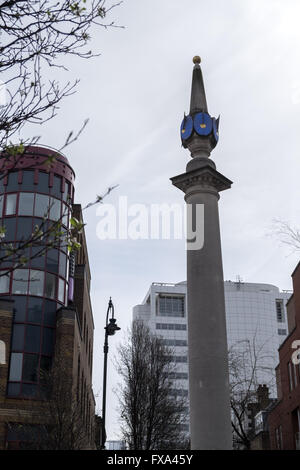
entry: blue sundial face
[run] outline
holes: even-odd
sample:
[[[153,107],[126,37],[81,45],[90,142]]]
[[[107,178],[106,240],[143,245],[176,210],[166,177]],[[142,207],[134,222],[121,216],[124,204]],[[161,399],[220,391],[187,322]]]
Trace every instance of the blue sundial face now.
[[[198,135],[202,135],[205,136],[209,135],[212,131],[212,119],[209,115],[209,114],[203,112],[201,113],[197,113],[194,117],[194,128]]]
[[[192,117],[188,115],[189,116],[185,116],[182,122],[180,130],[181,137],[183,140],[187,140],[191,135],[193,131],[193,121]]]
[[[213,118],[213,131],[214,137],[216,141],[217,143],[219,139],[219,118],[217,119]]]

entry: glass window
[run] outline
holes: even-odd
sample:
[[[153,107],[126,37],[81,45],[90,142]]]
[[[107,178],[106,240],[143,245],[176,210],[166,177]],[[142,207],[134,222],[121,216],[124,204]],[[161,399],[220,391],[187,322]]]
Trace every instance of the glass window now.
[[[42,315],[43,299],[33,298],[35,297],[30,297],[28,300],[28,322],[41,324],[42,320]]]
[[[34,354],[24,354],[23,376],[23,381],[37,382],[38,377],[37,371],[38,367],[38,362],[39,356]]]
[[[22,376],[22,360],[23,354],[21,353],[13,353],[11,354],[10,365],[10,369],[9,380],[12,381],[20,381]]]
[[[52,363],[52,358],[48,356],[41,356],[40,369],[46,373],[48,373],[50,371]]]
[[[47,193],[45,194],[49,193],[49,174],[41,171],[39,171],[38,182],[37,186],[37,190],[38,192]]]
[[[47,355],[51,355],[53,354],[54,338],[54,329],[48,328],[43,328],[43,336],[42,353]]]
[[[69,194],[70,190],[70,184],[69,182],[65,180],[65,190],[63,195],[63,199],[65,202],[69,202],[68,199]]]
[[[54,249],[51,249],[47,250],[47,251],[46,270],[49,271],[56,273],[58,272],[58,254],[59,254],[58,250]]]
[[[23,193],[21,192],[19,196],[19,201],[18,214],[21,215],[33,216],[34,194],[32,193]]]
[[[0,271],[0,293],[9,293],[9,292],[10,274],[5,271]]]
[[[4,240],[5,242],[9,241],[13,241],[15,238],[16,222],[16,218],[4,218],[3,221],[2,225],[5,227],[5,236]]]
[[[59,273],[62,277],[66,278],[66,271],[67,259],[67,255],[65,253],[61,252],[60,251],[59,262]]]
[[[41,330],[40,326],[28,325],[26,326],[25,343],[25,347],[24,349],[29,352],[39,352],[40,350],[40,336]]]
[[[1,195],[0,198],[0,217],[2,217],[3,206],[4,200],[4,195]]]
[[[18,191],[19,187],[18,180],[18,171],[14,171],[16,172],[9,172],[8,176],[8,180],[7,191]]]
[[[64,303],[65,289],[65,284],[64,280],[63,280],[59,278],[58,291],[58,301]]]
[[[24,384],[23,382],[22,387],[22,396],[27,397],[34,397],[37,395],[37,391],[38,391],[37,385],[33,384]],[[20,442],[20,448],[22,449],[26,449],[27,442]],[[30,450],[30,443],[28,443],[29,448]]]
[[[30,269],[29,290],[29,294],[32,295],[43,296],[44,284],[44,271],[34,270]]]
[[[36,185],[34,185],[34,171],[29,170],[25,170],[24,172],[23,170],[22,183],[22,190],[31,191],[35,191],[36,187]]]
[[[17,324],[13,326],[12,346],[12,350],[23,350],[24,348],[24,333],[25,329],[24,325],[19,325]]]
[[[12,293],[15,294],[27,294],[28,288],[28,280],[29,270],[25,269],[17,269],[13,272],[13,276]]]
[[[8,194],[6,197],[6,215],[12,215],[16,214],[16,206],[17,194]]]
[[[33,233],[32,224],[32,219],[28,217],[18,217],[17,234],[16,239],[19,241],[23,240],[24,241],[30,240],[32,237],[32,231]]]
[[[7,391],[8,396],[18,396],[20,393],[20,387],[21,387],[20,383],[9,383],[8,386],[8,393]]]
[[[56,282],[56,276],[52,274],[48,273],[46,273],[45,284],[45,295],[46,297],[54,299],[55,298]]]
[[[40,246],[36,247],[32,247],[31,256],[31,267],[35,268],[39,268],[44,269],[45,267],[45,249],[43,246]]]
[[[44,318],[44,324],[50,326],[55,326],[56,322],[56,313],[57,309],[56,306],[56,302],[50,301],[51,300],[47,300],[45,301]]]
[[[49,197],[45,195],[41,194],[36,194],[35,205],[34,215],[37,217],[44,217],[48,218],[49,210]]]
[[[26,311],[26,307],[27,297],[23,296],[14,296],[10,298],[15,301],[14,302],[14,310],[13,308],[14,314],[14,322],[21,322],[25,321],[26,315],[25,317]]]
[[[52,220],[58,221],[60,219],[61,211],[61,203],[58,199],[52,198],[50,198],[50,214],[49,218]]]
[[[64,204],[63,204],[62,208],[63,207],[62,211],[63,209],[62,218],[62,224],[68,228],[69,228],[69,212],[68,207]]]
[[[53,182],[53,186],[51,190],[51,194],[56,197],[59,198],[61,198],[62,194],[61,193],[61,177],[57,176],[54,175]]]
[[[160,297],[159,295],[159,310],[158,315],[163,316],[185,317],[184,316],[184,297],[174,296],[175,297],[169,296],[165,296],[161,295]]]

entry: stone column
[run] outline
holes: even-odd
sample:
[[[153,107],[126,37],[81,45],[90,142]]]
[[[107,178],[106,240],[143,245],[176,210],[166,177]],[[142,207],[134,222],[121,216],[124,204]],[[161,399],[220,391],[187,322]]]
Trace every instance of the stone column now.
[[[187,287],[188,321],[189,379],[191,449],[231,449],[232,445],[228,373],[228,362],[223,272],[218,207],[219,192],[230,187],[232,182],[216,171],[213,161],[206,157],[193,159],[187,167],[187,172],[171,179],[173,184],[184,192],[186,203],[193,206],[200,204],[204,206],[204,240],[203,247],[196,250],[192,249],[192,244],[187,245]],[[192,223],[188,216],[188,224]]]

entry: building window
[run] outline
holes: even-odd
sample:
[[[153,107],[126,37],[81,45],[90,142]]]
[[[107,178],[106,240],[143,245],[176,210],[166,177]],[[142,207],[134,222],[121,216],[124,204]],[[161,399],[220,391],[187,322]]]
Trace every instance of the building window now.
[[[184,372],[169,372],[168,375],[169,379],[174,380],[187,380],[188,378],[188,373]]]
[[[157,315],[162,316],[184,317],[184,297],[182,296],[167,296],[159,295],[158,300],[158,311]]]
[[[278,335],[286,335],[287,331],[286,333],[286,329],[278,329]]]
[[[187,356],[166,356],[171,362],[180,363],[187,363]]]
[[[284,311],[283,300],[279,299],[277,299],[276,302],[276,306],[277,322],[279,322],[281,323],[285,321],[284,316]]]
[[[20,381],[22,376],[22,368],[23,354],[21,353],[12,353],[11,356],[10,361],[10,365],[9,380],[12,381]]]
[[[187,346],[187,342],[186,340],[172,339],[161,339],[161,343],[166,346]]]
[[[9,273],[5,271],[0,271],[0,292],[1,294],[10,292],[9,291],[10,277],[10,273]]]
[[[6,215],[12,215],[16,214],[16,206],[17,194],[8,194],[6,197]]]
[[[156,329],[169,330],[186,330],[186,325],[184,324],[178,324],[160,323],[156,323]]]
[[[28,284],[29,270],[25,269],[15,269],[13,273],[13,275],[12,294],[27,294],[28,288]]]
[[[34,193],[23,193],[21,192],[19,196],[19,201],[18,214],[20,215],[31,216],[33,215],[34,197]]]

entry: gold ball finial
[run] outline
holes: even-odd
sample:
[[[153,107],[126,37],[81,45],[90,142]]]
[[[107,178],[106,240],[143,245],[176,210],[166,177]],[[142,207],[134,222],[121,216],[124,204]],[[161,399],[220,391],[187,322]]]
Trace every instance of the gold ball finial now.
[[[200,64],[201,63],[201,59],[200,56],[194,56],[193,59],[193,63],[196,64]]]

